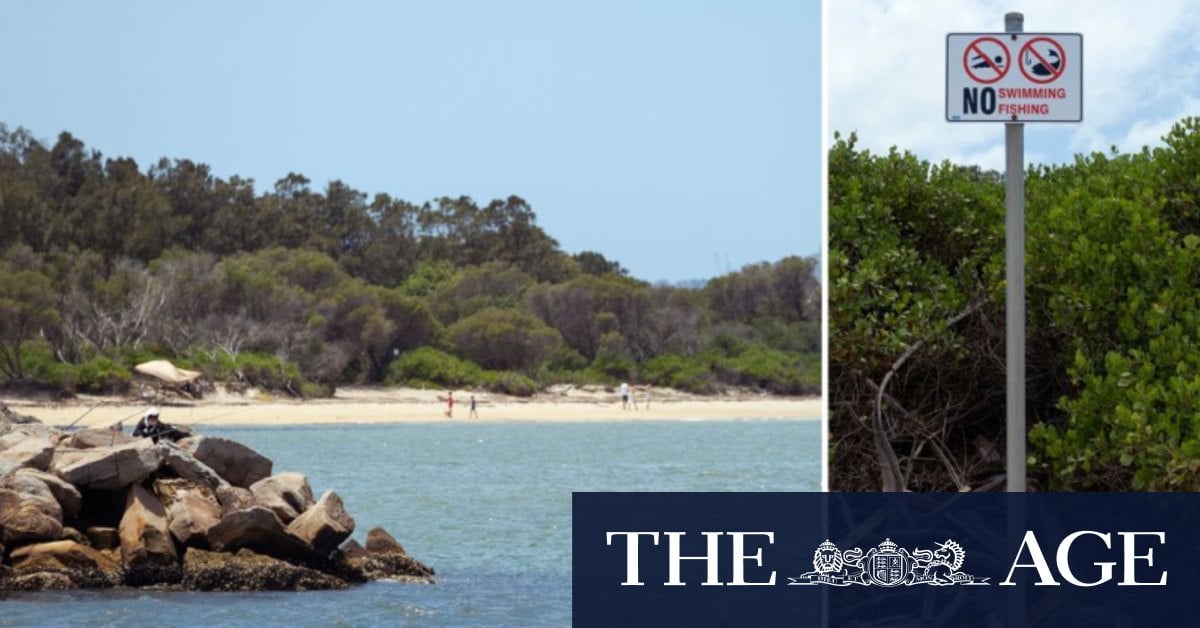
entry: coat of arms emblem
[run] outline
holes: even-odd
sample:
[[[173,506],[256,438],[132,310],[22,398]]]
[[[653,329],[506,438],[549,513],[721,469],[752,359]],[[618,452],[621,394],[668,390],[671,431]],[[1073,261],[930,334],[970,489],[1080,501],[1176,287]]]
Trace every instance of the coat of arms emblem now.
[[[844,551],[828,540],[819,545],[814,554],[812,571],[789,579],[792,585],[813,585],[848,586],[852,584],[889,587],[925,584],[936,586],[958,585],[987,585],[987,578],[978,578],[960,571],[967,552],[956,542],[949,539],[936,545],[934,549],[915,549],[911,551],[899,546],[889,538],[865,552],[857,547]]]

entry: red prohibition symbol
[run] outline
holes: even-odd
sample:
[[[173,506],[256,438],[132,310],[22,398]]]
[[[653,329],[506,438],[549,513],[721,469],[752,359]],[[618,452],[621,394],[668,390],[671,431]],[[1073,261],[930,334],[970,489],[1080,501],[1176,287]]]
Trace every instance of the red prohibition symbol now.
[[[1010,53],[1006,45],[996,37],[984,36],[974,40],[965,48],[963,56],[963,66],[969,77],[978,83],[985,84],[995,83],[1003,78],[1009,70],[1011,63]]]
[[[1055,40],[1045,37],[1036,37],[1023,44],[1018,57],[1021,73],[1030,81],[1041,84],[1051,83],[1059,78],[1065,70],[1067,61],[1065,52],[1060,44]]]

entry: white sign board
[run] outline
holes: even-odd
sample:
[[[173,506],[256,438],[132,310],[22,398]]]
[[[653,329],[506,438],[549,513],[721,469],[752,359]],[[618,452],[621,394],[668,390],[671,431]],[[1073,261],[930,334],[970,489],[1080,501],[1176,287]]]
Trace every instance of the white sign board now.
[[[1078,122],[1082,120],[1083,100],[1082,80],[1083,72],[1082,35],[1057,33],[950,33],[946,40],[946,120],[953,122]]]

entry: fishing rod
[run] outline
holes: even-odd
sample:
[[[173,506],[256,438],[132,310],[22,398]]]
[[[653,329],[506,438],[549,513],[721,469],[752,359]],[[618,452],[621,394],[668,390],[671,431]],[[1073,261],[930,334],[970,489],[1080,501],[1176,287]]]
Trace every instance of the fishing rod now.
[[[94,404],[86,411],[79,417],[65,428],[66,432],[72,430],[77,423],[85,417],[97,407],[102,404],[107,400],[101,399]]]
[[[188,426],[194,428],[205,423],[233,414],[234,414],[239,410],[234,410],[232,411],[226,412],[218,415],[206,418],[201,421],[194,423],[187,424]]]
[[[114,426],[121,425],[127,420],[145,411],[142,409],[138,409],[134,411],[134,412],[123,417],[113,424]]]

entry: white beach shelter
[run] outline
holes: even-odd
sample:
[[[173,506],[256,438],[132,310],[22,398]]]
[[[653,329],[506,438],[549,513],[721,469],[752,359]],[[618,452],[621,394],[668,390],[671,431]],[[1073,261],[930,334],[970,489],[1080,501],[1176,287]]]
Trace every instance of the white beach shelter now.
[[[174,386],[181,386],[195,380],[201,376],[200,372],[177,368],[167,360],[155,360],[142,363],[135,366],[135,372],[155,378],[166,384]]]

